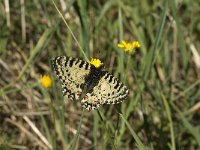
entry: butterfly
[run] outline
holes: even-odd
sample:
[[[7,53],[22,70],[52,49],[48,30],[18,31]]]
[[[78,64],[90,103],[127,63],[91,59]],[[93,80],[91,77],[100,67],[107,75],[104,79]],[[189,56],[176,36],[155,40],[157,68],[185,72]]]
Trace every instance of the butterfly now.
[[[55,74],[57,75],[61,82],[63,96],[66,97],[71,100],[80,100],[81,102],[82,107],[86,108],[88,110],[93,110],[99,107],[104,104],[114,104],[119,103],[123,100],[127,98],[129,92],[128,88],[124,85],[116,78],[111,74],[105,71],[102,71],[102,67],[97,68],[93,65],[87,62],[80,59],[66,56],[59,56],[53,59],[52,58],[52,63]]]

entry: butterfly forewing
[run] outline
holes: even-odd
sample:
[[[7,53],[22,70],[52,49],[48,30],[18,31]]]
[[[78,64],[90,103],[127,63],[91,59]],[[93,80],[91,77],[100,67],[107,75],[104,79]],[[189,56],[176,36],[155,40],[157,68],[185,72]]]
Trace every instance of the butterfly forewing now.
[[[82,90],[81,86],[83,86],[85,82],[85,77],[89,74],[91,65],[88,63],[82,60],[70,57],[64,56],[58,56],[60,57],[56,57],[52,62],[54,70],[56,74],[60,80],[62,84],[62,89],[63,95],[72,100],[79,100],[80,96],[81,96]]]

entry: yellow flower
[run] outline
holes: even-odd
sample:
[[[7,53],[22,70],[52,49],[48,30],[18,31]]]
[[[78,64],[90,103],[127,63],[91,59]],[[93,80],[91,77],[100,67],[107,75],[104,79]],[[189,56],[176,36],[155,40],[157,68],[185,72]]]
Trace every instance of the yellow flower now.
[[[40,78],[40,82],[41,84],[44,88],[48,88],[52,86],[52,80],[50,76],[48,75],[44,75]]]
[[[118,44],[118,47],[123,48],[125,52],[130,53],[134,51],[132,50],[136,50],[135,49],[140,47],[140,43],[137,41],[133,41],[132,43],[128,42],[125,42],[123,39],[122,42]]]
[[[98,68],[104,64],[101,62],[101,60],[93,58],[92,58],[90,62],[90,64],[94,65],[97,69]]]

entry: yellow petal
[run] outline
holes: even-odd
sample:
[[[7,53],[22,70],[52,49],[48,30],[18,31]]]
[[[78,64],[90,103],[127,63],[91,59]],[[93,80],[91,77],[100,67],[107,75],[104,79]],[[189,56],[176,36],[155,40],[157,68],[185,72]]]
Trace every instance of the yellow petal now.
[[[134,48],[139,48],[140,47],[140,43],[138,41],[134,41],[132,44]]]
[[[124,48],[124,46],[125,45],[121,44],[116,45],[121,48]]]
[[[122,44],[125,45],[126,45],[126,43],[123,39],[122,41]]]

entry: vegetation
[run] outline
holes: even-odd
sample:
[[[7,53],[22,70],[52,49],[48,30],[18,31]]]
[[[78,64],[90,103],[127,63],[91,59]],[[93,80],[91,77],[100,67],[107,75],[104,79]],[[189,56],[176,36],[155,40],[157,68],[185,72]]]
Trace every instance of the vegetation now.
[[[200,30],[200,1],[167,1],[154,1],[142,0],[138,1],[128,0],[68,0],[16,1],[5,0],[0,2],[0,120],[0,149],[92,149],[96,150],[117,149],[153,149],[188,149],[192,150],[200,148]],[[98,58],[104,63],[105,69],[113,74],[129,87],[130,91],[128,99],[117,105],[105,105],[94,111],[89,111],[82,109],[80,102],[64,100],[62,95],[60,83],[52,70],[51,59],[61,55],[65,55],[88,60],[92,58]],[[141,47],[133,53],[127,53],[117,46],[123,40],[128,42],[139,41]],[[45,88],[40,83],[41,75],[50,75],[53,82],[51,87]]]

